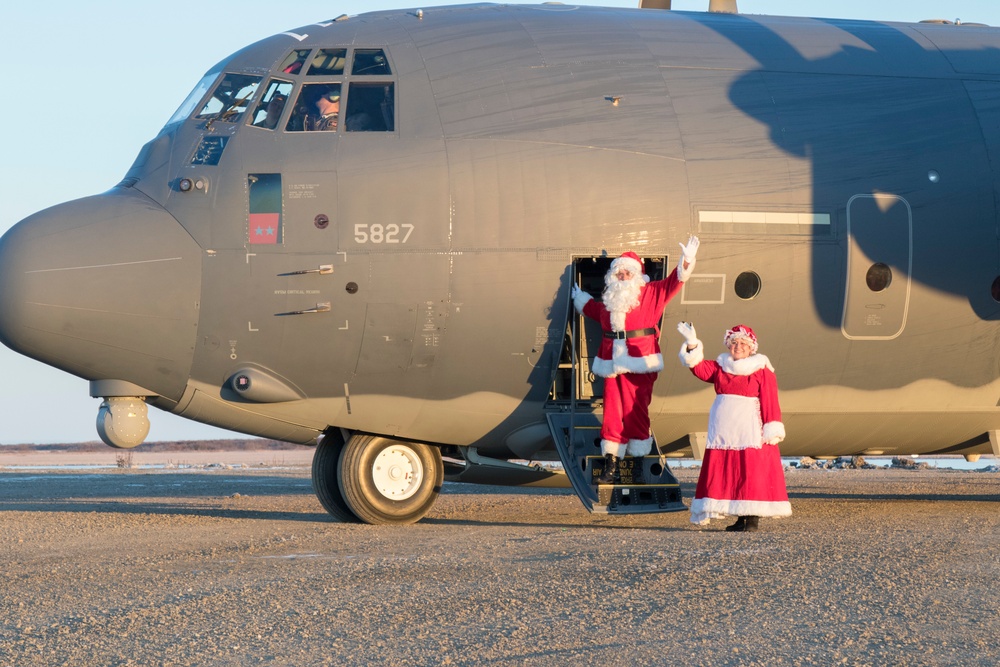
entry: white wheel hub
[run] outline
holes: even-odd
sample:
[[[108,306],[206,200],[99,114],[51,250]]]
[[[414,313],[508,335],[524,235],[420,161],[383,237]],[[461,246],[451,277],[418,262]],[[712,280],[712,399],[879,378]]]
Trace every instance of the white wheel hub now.
[[[411,497],[419,490],[424,474],[420,459],[412,449],[399,445],[393,445],[382,450],[375,459],[372,468],[372,475],[375,488],[385,497],[391,500],[404,500]]]

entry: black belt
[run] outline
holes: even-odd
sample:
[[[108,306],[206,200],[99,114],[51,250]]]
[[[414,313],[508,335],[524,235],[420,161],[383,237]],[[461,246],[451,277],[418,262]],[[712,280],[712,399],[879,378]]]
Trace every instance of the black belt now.
[[[606,338],[619,340],[629,338],[633,338],[645,336],[655,335],[657,332],[655,328],[646,328],[644,329],[625,331],[612,332],[605,331],[602,335]]]

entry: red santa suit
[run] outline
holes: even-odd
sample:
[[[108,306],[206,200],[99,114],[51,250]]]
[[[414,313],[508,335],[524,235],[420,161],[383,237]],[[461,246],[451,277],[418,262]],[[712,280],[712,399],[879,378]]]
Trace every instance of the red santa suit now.
[[[695,258],[688,256],[688,268],[684,270],[685,257],[681,258],[676,271],[663,280],[649,282],[648,276],[643,276],[642,265],[636,253],[626,252],[612,263],[609,277],[620,266],[625,266],[646,281],[639,291],[638,304],[627,311],[612,311],[601,301],[597,301],[584,291],[574,295],[574,303],[578,311],[600,323],[603,334],[597,356],[592,367],[594,374],[604,378],[604,413],[601,433],[603,454],[621,458],[625,456],[645,456],[650,452],[653,439],[650,431],[649,408],[654,383],[664,366],[659,344],[659,324],[666,305],[693,272]]]
[[[693,350],[688,351],[688,342],[682,345],[680,359],[700,379],[714,384],[717,396],[710,410],[706,449],[691,509],[691,523],[706,525],[710,519],[731,516],[785,517],[792,513],[788,498],[778,444],[785,436],[778,399],[776,376],[767,356],[756,353],[756,341],[754,337],[752,355],[736,361],[728,352],[721,355],[714,361],[704,360],[704,346],[699,340]]]

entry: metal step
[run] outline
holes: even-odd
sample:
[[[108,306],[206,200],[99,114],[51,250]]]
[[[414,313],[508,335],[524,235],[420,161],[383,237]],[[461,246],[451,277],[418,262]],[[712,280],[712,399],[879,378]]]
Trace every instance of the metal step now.
[[[586,509],[593,513],[626,514],[683,511],[688,509],[682,502],[680,484],[669,468],[664,458],[657,456],[646,456],[638,460],[632,457],[625,457],[619,464],[621,482],[616,484],[599,484],[596,479],[602,474],[605,461],[600,452],[601,413],[592,408],[577,411],[547,412],[548,424],[564,467],[574,490]],[[634,467],[637,463],[642,466],[642,483],[634,483]]]

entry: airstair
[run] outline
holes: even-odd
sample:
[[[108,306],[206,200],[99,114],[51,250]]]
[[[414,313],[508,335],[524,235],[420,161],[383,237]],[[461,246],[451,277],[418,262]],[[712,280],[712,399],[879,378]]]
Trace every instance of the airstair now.
[[[591,408],[564,412],[548,412],[547,417],[550,429],[566,473],[574,490],[587,510],[594,513],[623,514],[682,511],[688,509],[681,501],[680,484],[669,468],[665,457],[653,455],[642,457],[625,457],[619,462],[620,482],[613,484],[601,484],[596,479],[603,473],[605,461],[600,449],[601,413],[599,409]],[[641,467],[639,484],[634,481],[637,465]]]
[[[587,321],[573,310],[569,317],[565,347],[546,413],[549,428],[566,473],[574,490],[587,510],[594,513],[626,514],[682,511],[688,508],[681,502],[681,487],[655,442],[650,455],[638,458],[626,456],[619,461],[619,481],[613,484],[602,484],[597,481],[604,471],[605,460],[600,449],[600,433],[603,414],[603,380],[590,373],[590,351],[596,351],[601,335],[600,328],[593,322]],[[578,259],[574,264],[573,279],[583,290],[599,295],[610,259]],[[661,275],[666,258],[647,261],[647,273],[655,279],[657,270]]]

